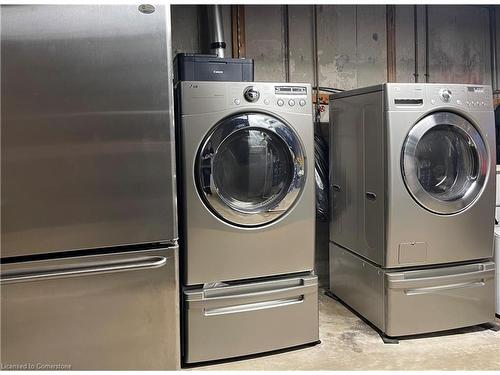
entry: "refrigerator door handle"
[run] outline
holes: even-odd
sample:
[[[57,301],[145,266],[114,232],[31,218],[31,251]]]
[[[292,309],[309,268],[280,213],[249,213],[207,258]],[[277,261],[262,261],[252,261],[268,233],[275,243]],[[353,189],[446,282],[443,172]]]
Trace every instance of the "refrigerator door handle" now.
[[[165,265],[168,259],[167,257],[157,256],[150,256],[111,262],[92,263],[91,265],[80,264],[68,265],[50,269],[46,268],[22,270],[23,269],[8,271],[0,275],[0,284],[4,284],[22,282],[38,281],[57,278],[84,276],[103,273],[119,272],[161,267]]]
[[[454,284],[450,284],[433,287],[427,287],[410,289],[406,289],[404,293],[409,296],[414,295],[418,295],[438,293],[442,291],[446,291],[450,290],[468,288],[477,287],[481,287],[486,285],[482,279],[481,281],[467,282]]]

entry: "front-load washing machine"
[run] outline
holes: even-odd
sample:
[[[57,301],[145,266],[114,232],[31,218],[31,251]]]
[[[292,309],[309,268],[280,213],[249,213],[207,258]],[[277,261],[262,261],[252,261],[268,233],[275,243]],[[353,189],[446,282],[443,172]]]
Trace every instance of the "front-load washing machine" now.
[[[311,88],[309,84],[292,84],[233,82],[180,82],[176,89],[177,111],[177,142],[178,152],[181,236],[184,316],[184,361],[190,363],[246,355],[318,341],[317,277],[313,274],[315,219],[313,130]]]
[[[495,134],[491,87],[478,85],[438,84],[409,84],[389,83],[332,95],[330,99],[331,143],[331,187],[332,201],[330,279],[332,292],[352,306],[389,336],[398,336],[442,330],[487,322],[494,319],[494,265],[492,261],[495,190]]]

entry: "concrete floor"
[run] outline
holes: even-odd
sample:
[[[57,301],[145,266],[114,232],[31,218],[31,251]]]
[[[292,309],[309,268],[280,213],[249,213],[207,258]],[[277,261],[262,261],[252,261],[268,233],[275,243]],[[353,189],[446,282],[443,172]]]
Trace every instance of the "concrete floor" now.
[[[341,304],[327,297],[320,290],[320,338],[322,343],[312,347],[251,359],[195,368],[199,370],[500,370],[500,332],[495,332],[479,327],[466,328],[447,335],[430,335],[424,338],[402,340],[398,345],[382,343],[379,335]]]

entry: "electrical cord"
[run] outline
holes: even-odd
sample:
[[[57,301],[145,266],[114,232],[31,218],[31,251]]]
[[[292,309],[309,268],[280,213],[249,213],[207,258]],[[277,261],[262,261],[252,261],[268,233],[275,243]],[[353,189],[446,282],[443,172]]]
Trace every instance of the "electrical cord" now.
[[[315,86],[314,85],[313,90],[324,91],[324,92],[337,93],[345,91],[346,90],[336,88],[320,86]]]

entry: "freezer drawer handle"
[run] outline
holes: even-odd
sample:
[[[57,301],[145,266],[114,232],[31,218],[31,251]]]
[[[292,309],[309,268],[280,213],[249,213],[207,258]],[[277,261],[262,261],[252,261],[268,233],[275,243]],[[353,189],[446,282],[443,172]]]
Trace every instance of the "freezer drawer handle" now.
[[[432,287],[428,287],[411,289],[406,289],[405,294],[410,296],[415,295],[430,294],[446,290],[459,289],[463,288],[480,287],[486,285],[484,281],[477,281],[475,282],[471,282],[452,284]]]
[[[261,302],[246,304],[232,306],[228,306],[217,308],[211,308],[205,309],[204,314],[206,316],[212,316],[229,314],[253,311],[272,308],[288,306],[298,304],[304,302],[304,296],[302,296],[291,298],[274,300]]]
[[[106,273],[127,271],[152,268],[157,268],[163,266],[167,261],[167,257],[157,256],[150,256],[114,262],[105,262],[89,265],[79,265],[67,266],[50,270],[44,269],[13,272],[8,274],[0,275],[0,283],[3,284],[18,282],[25,282],[68,277],[83,276],[102,273]]]

